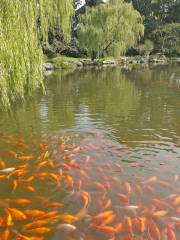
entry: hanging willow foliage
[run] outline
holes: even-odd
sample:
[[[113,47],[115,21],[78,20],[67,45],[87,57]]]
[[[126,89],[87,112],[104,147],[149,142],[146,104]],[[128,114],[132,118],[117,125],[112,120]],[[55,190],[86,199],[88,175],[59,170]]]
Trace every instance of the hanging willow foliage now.
[[[105,55],[114,56],[119,56],[125,52],[129,47],[133,47],[137,42],[138,39],[143,35],[144,31],[144,27],[142,23],[142,18],[139,12],[136,11],[131,4],[126,3],[122,0],[110,0],[105,4],[101,4],[96,7],[87,8],[86,13],[80,16],[80,23],[78,27],[78,38],[80,43],[80,47],[87,50],[87,51],[91,57],[101,57]]]
[[[23,99],[26,93],[30,93],[39,86],[43,87],[42,65],[43,61],[43,56],[39,39],[47,39],[49,29],[53,30],[58,27],[64,35],[65,39],[69,39],[71,26],[71,19],[73,12],[73,8],[71,0],[32,0],[28,1],[16,0],[1,0],[0,15],[0,96],[3,107],[9,107],[12,102],[18,98]],[[37,24],[38,19],[40,23],[40,29],[38,29]]]

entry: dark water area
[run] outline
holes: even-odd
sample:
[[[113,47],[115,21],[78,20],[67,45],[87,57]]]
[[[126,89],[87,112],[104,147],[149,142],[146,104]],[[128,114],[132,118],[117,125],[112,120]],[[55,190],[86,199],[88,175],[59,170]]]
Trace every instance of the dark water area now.
[[[138,66],[133,69],[114,67],[80,69],[72,73],[62,74],[56,72],[46,78],[47,94],[37,93],[24,103],[15,105],[11,112],[0,112],[0,158],[5,164],[7,168],[17,168],[22,164],[27,164],[28,171],[19,176],[17,172],[7,175],[0,163],[0,215],[2,219],[7,217],[7,208],[16,208],[24,212],[28,209],[39,209],[43,211],[50,211],[57,210],[59,214],[68,214],[77,218],[73,220],[66,216],[54,217],[45,226],[51,230],[48,234],[42,233],[43,239],[60,240],[83,240],[87,239],[110,240],[150,239],[167,240],[180,239],[180,80],[180,68],[178,64],[172,65]],[[7,227],[0,222],[0,235],[8,229],[11,235],[9,239],[24,239],[17,238],[17,234],[37,236],[22,226],[39,220],[32,218],[15,222]],[[29,199],[31,203],[18,206],[14,199]],[[52,206],[49,202],[61,202],[64,206]],[[33,180],[24,185],[23,180],[33,176]],[[54,165],[41,165],[41,161],[46,163],[51,160]],[[53,174],[47,179],[47,171]],[[27,185],[32,186],[33,190],[28,189]],[[15,151],[16,155],[7,151]]]

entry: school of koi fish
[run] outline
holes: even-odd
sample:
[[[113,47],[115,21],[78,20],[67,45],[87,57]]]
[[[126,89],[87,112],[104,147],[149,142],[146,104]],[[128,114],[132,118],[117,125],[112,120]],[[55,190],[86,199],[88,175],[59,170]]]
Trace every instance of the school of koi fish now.
[[[44,240],[48,239],[57,240],[94,240],[176,240],[180,239],[180,183],[178,173],[172,173],[169,179],[166,181],[166,172],[169,167],[163,164],[159,164],[160,172],[156,167],[151,171],[154,173],[146,178],[141,174],[141,164],[137,162],[131,161],[126,165],[121,161],[123,154],[132,151],[127,145],[115,146],[106,140],[104,136],[96,140],[102,144],[91,141],[91,137],[81,137],[77,134],[62,135],[58,134],[50,137],[44,136],[42,141],[33,140],[27,143],[24,139],[17,139],[8,135],[0,134],[0,143],[7,147],[0,152],[0,240]],[[116,161],[111,161],[107,158],[114,153]],[[139,167],[139,175],[133,174],[134,169]],[[114,152],[108,150],[115,148]]]

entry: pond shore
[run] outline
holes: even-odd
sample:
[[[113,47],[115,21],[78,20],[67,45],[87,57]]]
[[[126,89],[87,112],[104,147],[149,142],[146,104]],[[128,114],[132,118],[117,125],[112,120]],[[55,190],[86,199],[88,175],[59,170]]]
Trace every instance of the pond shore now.
[[[143,56],[125,57],[121,57],[117,59],[113,58],[97,59],[93,61],[89,59],[77,58],[72,58],[68,57],[60,56],[50,59],[47,60],[43,65],[45,71],[51,70],[66,69],[73,69],[91,66],[103,66],[114,65],[118,65],[125,66],[123,65],[142,64],[166,64],[172,62],[180,62],[180,58],[173,58],[161,57],[157,55],[153,55],[148,58],[142,57]]]

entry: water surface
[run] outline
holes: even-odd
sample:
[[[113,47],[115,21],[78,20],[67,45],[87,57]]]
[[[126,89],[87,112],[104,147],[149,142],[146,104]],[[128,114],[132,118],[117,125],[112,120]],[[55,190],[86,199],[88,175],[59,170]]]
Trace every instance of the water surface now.
[[[78,229],[72,233],[52,231],[45,239],[59,240],[63,239],[149,239],[158,239],[157,233],[152,232],[153,222],[158,226],[162,239],[166,240],[166,232],[169,227],[180,239],[180,201],[178,201],[180,183],[179,179],[180,171],[180,69],[178,65],[149,66],[139,66],[132,69],[115,67],[80,69],[72,73],[64,74],[57,72],[47,78],[47,92],[46,97],[39,92],[23,104],[17,104],[10,113],[0,113],[0,131],[2,135],[0,142],[1,158],[7,162],[7,167],[12,167],[17,164],[13,158],[3,153],[4,149],[16,150],[17,146],[9,145],[8,139],[23,139],[30,147],[29,149],[17,148],[25,154],[33,153],[38,158],[42,150],[34,147],[32,141],[47,142],[50,156],[56,164],[57,169],[62,166],[62,161],[67,162],[73,158],[80,168],[71,168],[69,173],[74,179],[73,189],[54,186],[50,188],[40,182],[33,184],[41,195],[50,196],[52,201],[61,201],[66,205],[57,210],[75,215],[81,211],[84,205],[81,195],[82,191],[89,192],[92,201],[86,207],[86,212],[79,221],[73,223]],[[107,210],[112,210],[116,215],[114,220],[106,225],[114,227],[122,221],[125,229],[121,233],[109,234],[93,226],[91,217]],[[11,198],[20,198],[24,197],[22,189],[15,191],[12,197],[9,183],[3,183],[0,193],[1,200]],[[138,217],[147,218],[145,231],[139,231],[135,222]],[[33,207],[43,209],[41,203],[34,201],[35,193],[27,192],[25,196],[33,201]],[[80,148],[65,160],[61,159],[64,151],[71,151],[77,147]],[[127,225],[128,217],[133,221],[133,237]],[[158,216],[152,215],[161,210],[165,211],[164,216]],[[64,149],[59,148],[59,144],[63,142],[68,146]],[[105,210],[106,202],[110,199],[111,203]],[[128,198],[128,202],[122,199],[124,195]],[[126,207],[137,206],[136,210]],[[156,199],[163,201],[158,204]],[[162,202],[168,202],[165,207]],[[52,152],[57,149],[56,155]]]

